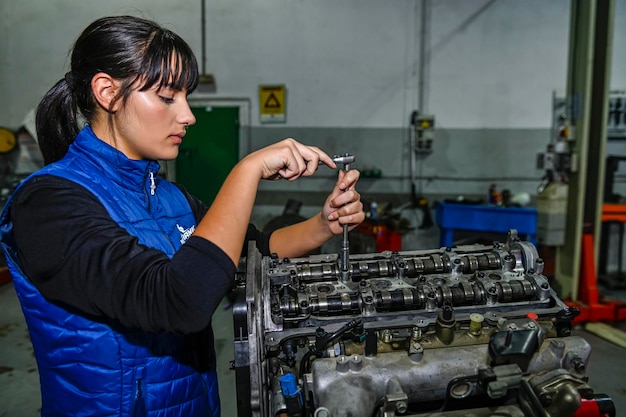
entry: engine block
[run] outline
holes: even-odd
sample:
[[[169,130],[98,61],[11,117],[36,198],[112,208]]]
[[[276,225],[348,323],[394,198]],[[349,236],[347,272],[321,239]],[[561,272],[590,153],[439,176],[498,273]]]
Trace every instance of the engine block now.
[[[616,416],[611,398],[593,392],[584,375],[592,348],[583,338],[571,335],[572,320],[579,312],[559,299],[543,272],[543,262],[532,243],[521,241],[512,229],[506,242],[429,250],[351,255],[348,274],[340,270],[339,254],[325,254],[293,259],[262,257],[253,246],[238,265],[236,300],[233,308],[238,412],[240,416],[362,417],[425,416],[435,417],[486,416],[526,416],[549,417]]]

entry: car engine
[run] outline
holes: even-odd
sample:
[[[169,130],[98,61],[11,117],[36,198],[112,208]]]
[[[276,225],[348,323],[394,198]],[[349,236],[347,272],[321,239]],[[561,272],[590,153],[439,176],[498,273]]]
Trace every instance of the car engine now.
[[[531,242],[521,241],[513,229],[506,240],[489,245],[478,244],[428,250],[350,255],[348,274],[340,268],[340,254],[323,254],[284,260],[276,256],[262,257],[253,245],[241,260],[236,279],[236,300],[233,307],[238,416],[263,417],[382,417],[405,416],[454,417],[468,416],[615,417],[614,403],[608,396],[594,393],[585,374],[592,347],[583,338],[571,335],[572,321],[579,312],[559,299],[543,272],[544,262]]]

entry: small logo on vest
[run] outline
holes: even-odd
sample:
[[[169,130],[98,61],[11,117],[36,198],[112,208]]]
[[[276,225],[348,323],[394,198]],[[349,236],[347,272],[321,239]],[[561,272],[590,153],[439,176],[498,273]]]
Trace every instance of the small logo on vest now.
[[[182,244],[184,244],[189,238],[193,233],[195,231],[195,227],[193,224],[190,228],[186,229],[181,226],[177,224],[176,226],[181,233],[180,242]]]

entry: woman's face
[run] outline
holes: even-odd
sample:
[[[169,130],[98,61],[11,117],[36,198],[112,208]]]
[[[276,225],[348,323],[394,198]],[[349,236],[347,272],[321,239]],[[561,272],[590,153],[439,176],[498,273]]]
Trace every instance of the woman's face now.
[[[156,86],[144,91],[134,90],[120,110],[114,114],[114,141],[113,145],[131,159],[171,160],[177,157],[180,145],[186,132],[186,126],[193,125],[196,120],[188,104],[186,91],[163,88],[158,90]]]

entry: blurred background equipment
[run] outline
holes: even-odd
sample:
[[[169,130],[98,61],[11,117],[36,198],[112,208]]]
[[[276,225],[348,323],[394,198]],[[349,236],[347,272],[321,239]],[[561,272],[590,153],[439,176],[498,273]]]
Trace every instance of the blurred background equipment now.
[[[418,167],[418,157],[423,157],[433,152],[433,144],[435,136],[435,119],[433,115],[422,115],[416,110],[411,113],[410,120],[410,143],[411,199],[410,203],[402,208],[413,208],[419,210],[422,214],[422,221],[418,229],[430,229],[434,224],[432,217],[429,201],[422,191],[422,174],[421,170],[422,166],[421,161],[419,161],[419,174],[417,173]]]
[[[31,173],[43,167],[43,157],[36,141],[25,127],[23,126],[14,131],[5,127],[0,127],[0,208],[5,202],[19,183]]]
[[[576,158],[570,149],[575,139],[573,128],[570,124],[568,115],[562,112],[556,121],[551,139],[546,152],[538,154],[537,168],[544,170],[544,175],[537,189],[537,242],[544,245],[553,246],[564,245],[568,198],[568,190],[569,176],[576,168]]]
[[[14,132],[4,127],[0,127],[0,153],[3,154],[7,153],[13,150],[17,145],[17,141],[16,136]]]

